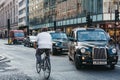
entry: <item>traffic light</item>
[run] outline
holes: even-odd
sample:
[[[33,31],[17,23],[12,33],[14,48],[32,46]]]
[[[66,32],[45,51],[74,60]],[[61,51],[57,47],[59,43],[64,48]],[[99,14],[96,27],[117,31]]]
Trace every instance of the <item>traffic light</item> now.
[[[87,25],[88,27],[92,26],[92,19],[90,18],[90,14],[88,14],[86,18]]]
[[[54,30],[56,30],[56,21],[54,21]]]
[[[88,14],[86,18],[87,25],[89,23],[90,19],[90,15]]]
[[[8,19],[7,23],[8,21],[8,32],[10,29],[10,19]]]
[[[115,10],[115,21],[119,21],[119,11],[117,10]]]

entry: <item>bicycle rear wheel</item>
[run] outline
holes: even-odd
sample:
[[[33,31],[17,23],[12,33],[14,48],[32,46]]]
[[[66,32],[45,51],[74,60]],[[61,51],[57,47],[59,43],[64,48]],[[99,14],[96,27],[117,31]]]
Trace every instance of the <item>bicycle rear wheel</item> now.
[[[37,73],[40,73],[41,69],[41,64],[36,62],[36,69]]]
[[[51,70],[51,66],[50,62],[48,58],[46,58],[44,62],[44,76],[47,80],[50,76]]]

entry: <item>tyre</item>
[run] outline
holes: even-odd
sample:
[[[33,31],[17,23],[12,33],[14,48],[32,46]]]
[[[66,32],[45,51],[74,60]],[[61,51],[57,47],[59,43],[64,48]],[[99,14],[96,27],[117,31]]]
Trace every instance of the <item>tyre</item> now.
[[[48,79],[50,76],[51,70],[51,66],[50,62],[48,58],[46,58],[44,62],[44,75],[45,79]]]
[[[53,54],[54,56],[57,52],[56,49],[53,48],[52,56]]]
[[[26,43],[24,43],[24,46],[26,46]]]
[[[81,69],[82,65],[83,64],[79,64],[81,63],[79,58],[78,58],[77,54],[75,54],[74,61],[75,61],[75,65],[76,69]]]
[[[110,65],[110,70],[114,70],[115,69],[115,65]]]
[[[40,73],[41,69],[41,64],[36,62],[36,69],[37,73]]]
[[[13,40],[13,44],[17,44],[17,40]]]

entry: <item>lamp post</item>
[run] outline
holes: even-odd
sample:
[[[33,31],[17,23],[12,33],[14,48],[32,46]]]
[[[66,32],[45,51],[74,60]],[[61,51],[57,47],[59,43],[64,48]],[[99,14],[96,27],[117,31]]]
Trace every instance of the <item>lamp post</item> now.
[[[117,1],[115,1],[116,7],[117,9],[115,11],[115,21],[114,34],[115,46],[116,48],[117,41],[117,37],[116,33],[117,27],[119,23],[118,24],[119,20],[119,0]]]
[[[116,46],[117,41],[116,38],[117,38],[116,33],[116,27],[118,26],[119,16],[119,11],[117,10],[115,10],[115,23],[114,32],[115,44],[115,48]]]
[[[26,17],[27,29],[27,35],[29,35],[29,0],[27,0],[27,6],[26,10],[27,12]]]
[[[10,44],[10,35],[9,37],[10,29],[10,19],[7,20],[8,24],[8,44]]]

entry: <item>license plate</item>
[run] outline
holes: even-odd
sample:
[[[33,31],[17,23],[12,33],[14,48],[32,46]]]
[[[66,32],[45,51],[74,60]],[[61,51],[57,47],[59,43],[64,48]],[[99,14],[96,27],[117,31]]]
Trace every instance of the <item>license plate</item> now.
[[[66,50],[67,51],[69,49],[63,49],[61,50]]]
[[[93,64],[96,65],[104,65],[108,63],[105,61],[93,61]]]

